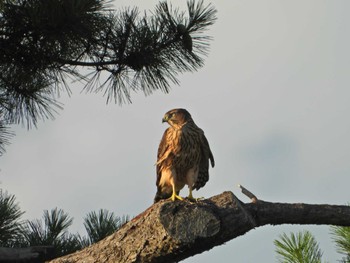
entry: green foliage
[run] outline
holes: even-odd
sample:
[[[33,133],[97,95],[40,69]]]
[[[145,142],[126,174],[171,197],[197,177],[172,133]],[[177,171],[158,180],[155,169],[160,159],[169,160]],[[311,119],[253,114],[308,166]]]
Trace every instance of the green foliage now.
[[[120,12],[110,14],[110,25],[103,34],[104,40],[99,42],[99,48],[102,52],[89,54],[91,61],[99,61],[99,65],[96,66],[86,87],[87,91],[103,91],[107,97],[107,101],[113,100],[118,103],[131,102],[131,91],[142,90],[147,96],[157,89],[168,93],[171,83],[178,84],[177,75],[186,71],[194,71],[203,65],[203,59],[201,55],[206,55],[209,38],[200,34],[209,26],[214,23],[216,10],[210,6],[205,7],[201,0],[196,5],[194,0],[188,2],[188,15],[174,8],[168,2],[160,2],[152,16],[141,16],[137,8],[129,8]],[[193,52],[189,51],[184,44],[183,34],[190,34],[193,39]],[[176,27],[180,24],[185,24],[185,32],[180,33]],[[100,78],[106,72],[110,73],[108,77],[100,82]],[[97,88],[95,83],[99,83]]]
[[[43,220],[39,220],[27,221],[22,229],[23,239],[22,247],[27,246],[40,246],[45,245],[54,247],[52,258],[64,255],[73,252],[82,248],[82,238],[78,235],[73,235],[68,232],[68,227],[73,223],[73,219],[69,217],[67,213],[60,209],[55,208],[50,211],[46,210],[44,211]]]
[[[119,217],[114,215],[114,213],[102,209],[97,212],[90,212],[84,219],[84,225],[89,237],[83,237],[78,234],[73,234],[68,231],[73,222],[73,218],[69,217],[62,209],[55,208],[50,211],[44,210],[43,216],[42,220],[28,220],[24,222],[19,220],[23,214],[15,200],[15,196],[7,193],[0,189],[0,247],[18,247],[41,246],[49,246],[53,248],[49,255],[46,255],[46,260],[72,253],[100,240],[115,232],[123,225],[129,221],[129,217],[125,216]]]
[[[279,262],[286,263],[321,263],[322,253],[319,248],[318,244],[312,234],[308,230],[303,232],[299,232],[296,234],[292,233],[288,236],[285,232],[284,234],[280,236],[280,240],[275,240],[274,242],[278,256]]]
[[[331,233],[335,242],[337,248],[337,252],[343,255],[344,255],[342,262],[349,263],[350,261],[350,227],[346,227],[332,226],[331,229]]]
[[[14,135],[3,122],[0,118],[0,157],[5,151],[5,146],[9,144],[9,141]],[[2,114],[0,110],[0,112],[0,117]]]
[[[53,117],[62,107],[58,100],[61,91],[70,92],[68,77],[74,81],[83,81],[86,91],[103,92],[107,97],[107,102],[112,100],[118,103],[131,102],[131,92],[140,90],[147,95],[157,90],[168,92],[172,83],[178,84],[177,75],[187,71],[195,71],[203,65],[203,56],[207,54],[209,38],[203,32],[216,21],[216,10],[210,5],[204,6],[203,1],[188,0],[187,13],[174,8],[167,2],[160,2],[151,15],[140,15],[138,8],[128,8],[121,11],[112,10],[108,0],[2,0],[0,9],[0,120],[3,125],[23,123],[29,128],[36,125],[39,120]],[[0,135],[0,151],[4,143]]]
[[[64,73],[74,74],[74,70],[65,68],[61,60],[68,59],[76,59],[85,52],[87,43],[99,34],[98,27],[105,25],[106,18],[102,15],[104,1],[94,0],[65,0],[61,1],[55,0],[4,0],[0,18],[0,94],[2,110],[4,114],[3,118],[9,123],[26,123],[30,126],[37,123],[38,119],[52,118],[55,111],[61,107],[55,98],[59,85],[65,84]]]
[[[331,226],[330,231],[334,241],[336,245],[337,252],[344,256],[340,262],[346,263],[350,263],[350,227],[340,226]]]
[[[87,214],[87,215],[84,219],[84,225],[89,237],[90,243],[95,243],[112,234],[120,228],[124,224],[129,221],[128,217],[126,216],[121,217],[115,216],[113,212],[109,212],[108,210],[104,210],[100,209],[98,213],[94,211]]]
[[[26,227],[25,236],[27,241],[31,246],[40,245],[51,245],[59,240],[63,236],[67,233],[67,229],[72,223],[73,219],[68,217],[68,216],[63,210],[55,208],[50,211],[46,210],[45,209],[43,217],[44,223],[42,220],[38,220],[28,221]]]
[[[17,203],[14,195],[10,195],[6,192],[0,189],[0,247],[5,246],[12,246],[20,236],[20,228],[21,224],[20,219],[24,212],[21,211]]]

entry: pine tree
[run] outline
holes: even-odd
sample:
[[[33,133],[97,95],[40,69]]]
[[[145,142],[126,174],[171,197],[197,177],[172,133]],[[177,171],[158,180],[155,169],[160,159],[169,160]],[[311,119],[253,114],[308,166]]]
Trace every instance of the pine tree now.
[[[0,190],[0,247],[7,246],[11,247],[17,242],[21,235],[21,223],[20,219],[24,212],[21,211],[14,195],[11,195],[1,189]]]
[[[279,255],[278,262],[285,263],[321,263],[322,253],[317,242],[312,234],[308,231],[303,231],[305,232],[292,233],[288,236],[285,232],[284,234],[280,236],[280,240],[275,240],[274,242],[276,249],[277,254]]]
[[[333,237],[335,244],[336,244],[337,252],[343,255],[344,256],[340,262],[349,263],[350,261],[350,227],[331,226],[331,233]]]
[[[1,148],[9,137],[4,128],[8,125],[21,123],[29,128],[36,125],[39,120],[53,117],[62,107],[58,99],[61,92],[70,92],[68,79],[82,81],[87,92],[102,92],[107,98],[107,102],[125,103],[131,101],[131,91],[141,91],[146,95],[158,90],[169,92],[171,84],[178,84],[178,74],[188,71],[195,71],[203,65],[203,58],[207,54],[209,38],[203,32],[216,21],[216,10],[212,5],[205,6],[202,1],[189,0],[186,12],[172,7],[168,2],[160,2],[151,15],[142,15],[137,8],[128,8],[116,12],[107,0],[2,0],[0,8],[0,142]]]
[[[93,211],[87,214],[87,215],[84,219],[84,225],[87,232],[90,244],[95,243],[112,234],[118,230],[121,226],[129,221],[128,216],[119,217],[114,215],[114,213],[104,209],[100,209],[97,214],[95,211]]]
[[[44,209],[43,220],[38,220],[27,221],[22,228],[22,243],[18,245],[22,247],[39,246],[52,246],[53,250],[51,256],[49,257],[53,258],[71,253],[82,248],[85,241],[80,235],[76,234],[72,234],[68,232],[68,228],[73,223],[73,219],[66,213],[61,209],[56,208],[49,211]]]

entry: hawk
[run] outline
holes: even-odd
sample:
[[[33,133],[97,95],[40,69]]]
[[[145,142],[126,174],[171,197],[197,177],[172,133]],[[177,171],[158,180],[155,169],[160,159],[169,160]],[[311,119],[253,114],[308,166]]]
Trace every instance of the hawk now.
[[[209,178],[209,159],[213,168],[214,166],[214,158],[204,133],[194,122],[190,114],[187,110],[179,108],[168,111],[163,117],[162,122],[167,122],[170,126],[165,130],[158,149],[157,161],[156,166],[157,178],[156,183],[158,189],[153,202],[158,202],[159,200],[168,198],[174,202],[176,199],[183,200],[179,195],[180,190],[187,184],[189,188],[188,200],[193,200],[192,189],[198,190],[205,185]]]

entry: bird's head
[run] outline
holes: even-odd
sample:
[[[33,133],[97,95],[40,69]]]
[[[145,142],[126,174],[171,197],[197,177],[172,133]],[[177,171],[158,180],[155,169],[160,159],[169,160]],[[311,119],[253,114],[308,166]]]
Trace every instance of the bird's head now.
[[[162,120],[162,122],[166,122],[171,126],[175,128],[180,128],[186,123],[191,120],[192,120],[192,118],[190,114],[187,110],[179,108],[180,109],[173,109],[167,112],[164,116]]]

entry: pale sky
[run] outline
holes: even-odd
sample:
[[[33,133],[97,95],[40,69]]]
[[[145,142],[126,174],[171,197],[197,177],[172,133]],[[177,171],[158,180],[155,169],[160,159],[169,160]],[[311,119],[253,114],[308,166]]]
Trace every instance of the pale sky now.
[[[261,200],[278,202],[328,204],[345,204],[350,201],[350,141],[348,137],[350,133],[350,51],[350,0],[271,1],[217,1],[213,4],[218,10],[218,20],[208,33],[214,38],[205,66],[197,72],[180,75],[181,86],[173,86],[170,94],[156,93],[145,98],[143,94],[133,94],[133,103],[125,105],[106,104],[103,94],[81,94],[82,84],[71,83],[73,94],[71,98],[63,95],[61,100],[66,106],[55,119],[41,122],[37,128],[29,131],[22,127],[13,127],[17,134],[0,161],[0,187],[15,195],[24,213],[24,219],[41,218],[44,209],[61,208],[75,219],[70,231],[84,234],[83,219],[88,212],[103,208],[120,215],[136,216],[151,205],[156,189],[155,161],[158,144],[167,125],[160,123],[164,113],[172,108],[181,107],[188,109],[198,126],[206,132],[217,166],[210,170],[210,179],[206,186],[193,195],[209,197],[230,189],[244,202],[250,202],[237,188],[238,183],[253,191]],[[283,232],[310,230],[316,237],[324,254],[324,260],[334,262],[342,257],[336,253],[329,232],[329,226],[268,226],[258,228],[221,246],[183,261],[189,263],[230,262],[277,262],[273,242]],[[114,2],[117,8],[133,5],[152,11],[158,1],[131,0]],[[188,195],[187,187],[180,194]],[[181,2],[172,0],[174,7]]]

